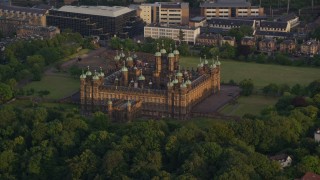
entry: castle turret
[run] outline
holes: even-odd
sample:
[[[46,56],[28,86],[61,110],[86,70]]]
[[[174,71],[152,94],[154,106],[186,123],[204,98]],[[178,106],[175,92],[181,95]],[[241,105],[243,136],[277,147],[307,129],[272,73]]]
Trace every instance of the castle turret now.
[[[145,80],[145,78],[142,72],[142,70],[141,68],[141,73],[138,79],[139,83],[139,87],[142,88],[143,88]]]
[[[185,83],[188,89],[192,88],[191,87],[192,82],[190,81],[189,76],[187,80]]]
[[[160,51],[161,55],[163,56],[167,53],[165,48],[164,45],[164,41],[162,39],[162,49]]]
[[[156,72],[159,73],[161,72],[161,52],[159,52],[159,44],[157,44],[157,52],[155,54],[155,58]]]
[[[174,49],[173,53],[175,57],[175,69],[177,69],[179,64],[180,54],[177,48],[177,45],[175,45],[175,51]]]
[[[131,100],[128,100],[127,105],[127,111],[130,112],[132,111],[132,105],[130,101]]]
[[[168,55],[168,68],[169,72],[174,72],[175,68],[175,57],[173,52],[172,54],[172,49],[170,44],[170,53]]]
[[[107,111],[108,109],[108,113],[110,120],[112,118],[113,106],[113,104],[111,100],[109,98],[108,103],[108,107]]]
[[[126,66],[126,65],[124,60],[124,65],[121,70],[122,74],[123,86],[128,86],[128,70]]]
[[[130,51],[127,58],[128,59],[126,59],[128,67],[133,67],[134,61],[133,63],[133,58],[131,56]]]
[[[90,72],[90,68],[91,67],[87,66],[87,70],[86,75],[87,76],[91,77],[92,75],[91,70]]]
[[[123,48],[121,48],[120,58],[125,58],[125,54],[123,50]]]
[[[101,82],[102,84],[105,76],[105,75],[102,69],[102,67],[100,67],[100,71],[99,75],[98,75]]]
[[[183,75],[180,70],[180,65],[178,71],[176,75],[178,79],[178,82],[181,83],[182,83]]]

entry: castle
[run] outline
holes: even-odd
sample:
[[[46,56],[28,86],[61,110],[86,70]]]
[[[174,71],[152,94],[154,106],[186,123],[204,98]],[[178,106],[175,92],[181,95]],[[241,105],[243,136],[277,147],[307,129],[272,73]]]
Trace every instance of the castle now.
[[[101,111],[106,113],[113,119],[119,121],[130,121],[141,115],[155,117],[169,117],[179,119],[184,119],[188,118],[194,106],[209,96],[220,91],[220,63],[218,58],[211,63],[205,58],[200,60],[196,70],[187,68],[180,68],[179,62],[180,58],[179,52],[175,46],[175,50],[170,49],[168,53],[162,42],[162,49],[158,47],[153,59],[141,60],[134,52],[132,56],[129,51],[126,55],[122,49],[114,58],[114,62],[118,70],[106,77],[102,70],[93,72],[89,69],[80,76],[81,85],[80,89],[81,111],[86,112]]]

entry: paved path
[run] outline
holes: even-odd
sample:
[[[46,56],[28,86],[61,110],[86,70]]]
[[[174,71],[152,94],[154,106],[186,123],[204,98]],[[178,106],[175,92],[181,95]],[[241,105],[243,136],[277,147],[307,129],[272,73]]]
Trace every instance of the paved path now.
[[[216,112],[222,107],[228,103],[236,97],[238,97],[240,92],[240,88],[238,86],[234,86],[222,85],[221,88],[220,92],[216,94],[210,96],[198,104],[193,108],[192,112],[199,113],[211,113]]]
[[[103,48],[101,48],[94,50],[91,51],[87,54],[85,54],[81,55],[82,60],[80,61],[87,61],[91,59],[92,57],[97,56],[104,52],[105,50],[106,52],[106,49],[102,47]],[[78,58],[74,58],[65,62],[61,65],[61,69],[65,69],[72,66],[74,64],[78,62]],[[44,74],[47,75],[57,75],[57,73],[55,73],[55,67],[50,67],[50,68],[46,70]],[[60,76],[64,76],[63,74]]]

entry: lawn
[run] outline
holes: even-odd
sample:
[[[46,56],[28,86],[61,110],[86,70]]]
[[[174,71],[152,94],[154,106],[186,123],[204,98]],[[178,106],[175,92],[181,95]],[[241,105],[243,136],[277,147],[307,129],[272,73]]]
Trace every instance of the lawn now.
[[[295,67],[289,66],[276,65],[266,64],[248,63],[229,60],[221,60],[221,77],[223,82],[229,82],[231,79],[237,82],[247,78],[247,79],[251,78],[253,81],[256,88],[260,89],[269,84],[270,83],[283,84],[287,84],[290,86],[297,84],[306,85],[313,81],[313,80],[320,79],[320,69],[318,68]],[[196,68],[199,61],[199,57],[181,57],[180,61],[182,66],[187,67],[192,67]],[[211,63],[211,59],[209,62]]]
[[[242,117],[245,114],[249,113],[255,115],[259,115],[261,111],[262,110],[267,107],[275,105],[278,99],[276,98],[269,97],[263,96],[254,95],[246,97],[242,96],[237,100],[237,103],[233,104],[229,104],[222,108],[219,112],[226,115],[234,116],[238,116]]]
[[[70,95],[78,90],[80,86],[80,80],[65,76],[61,74],[57,74],[53,75],[47,75],[43,77],[41,81],[35,81],[28,84],[24,87],[24,91],[32,88],[37,92],[43,90],[47,90],[51,93],[45,97],[51,99],[59,99],[67,96]]]

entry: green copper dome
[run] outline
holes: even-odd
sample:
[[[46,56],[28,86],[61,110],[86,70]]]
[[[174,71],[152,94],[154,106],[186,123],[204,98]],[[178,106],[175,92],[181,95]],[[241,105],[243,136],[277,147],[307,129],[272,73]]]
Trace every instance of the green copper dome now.
[[[192,82],[188,79],[185,83],[187,85],[191,85]]]
[[[124,65],[121,70],[123,72],[127,72],[128,70]]]
[[[120,60],[120,56],[118,55],[117,54],[114,58],[115,61],[119,61]]]
[[[155,55],[157,57],[161,57],[161,52],[156,52]]]
[[[89,67],[88,65],[88,69],[86,73],[86,76],[91,76],[92,74],[89,68]]]
[[[178,79],[175,78],[172,83],[175,84],[179,83],[178,82]]]
[[[187,88],[186,84],[184,83],[183,82],[180,86],[180,88]]]
[[[178,77],[182,77],[183,75],[180,71],[175,75]]]
[[[160,50],[161,54],[166,54],[167,53],[165,49],[164,48]]]
[[[218,61],[217,60],[216,65],[220,66],[222,64],[220,63],[222,62]]]
[[[85,79],[86,77],[86,75],[85,74],[81,74],[80,77],[80,79]]]
[[[100,70],[99,77],[104,77],[105,75],[101,67],[100,66]]]
[[[176,48],[173,52],[174,55],[179,55],[179,52]]]
[[[111,105],[113,104],[111,100],[108,100],[108,104]]]
[[[144,81],[145,79],[145,77],[141,74],[138,79],[140,81]]]
[[[174,57],[174,54],[173,53],[169,53],[168,56],[168,58],[170,58]]]
[[[129,61],[133,61],[133,59],[130,55],[129,58],[128,56],[126,60]]]
[[[97,72],[96,71],[94,77],[93,75],[93,80],[99,80],[99,77]]]
[[[172,87],[173,85],[173,84],[170,80],[167,84],[168,87]]]

